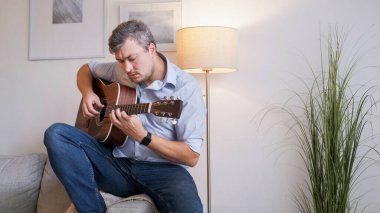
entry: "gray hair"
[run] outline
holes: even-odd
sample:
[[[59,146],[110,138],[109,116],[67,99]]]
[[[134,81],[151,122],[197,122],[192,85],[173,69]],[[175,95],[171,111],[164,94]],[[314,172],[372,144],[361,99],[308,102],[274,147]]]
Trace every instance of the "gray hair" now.
[[[111,35],[108,40],[109,50],[111,54],[113,54],[117,51],[121,49],[127,39],[131,39],[135,40],[138,44],[147,50],[148,50],[150,44],[153,43],[156,47],[156,43],[152,34],[149,28],[146,24],[141,21],[135,20],[129,20],[131,21],[124,22],[120,24],[113,30]]]

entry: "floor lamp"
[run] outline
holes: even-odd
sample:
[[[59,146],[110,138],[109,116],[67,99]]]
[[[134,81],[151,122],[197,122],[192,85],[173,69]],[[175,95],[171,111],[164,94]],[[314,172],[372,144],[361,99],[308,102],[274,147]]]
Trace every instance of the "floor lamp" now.
[[[207,119],[206,117],[207,127],[206,133],[207,141],[207,192],[208,212],[211,213],[211,157],[210,124],[210,88],[209,74],[232,72],[236,71],[237,57],[237,29],[226,27],[210,27],[203,26],[199,27],[195,27],[183,28],[177,31],[177,63],[179,67],[191,73],[205,73],[206,95]]]

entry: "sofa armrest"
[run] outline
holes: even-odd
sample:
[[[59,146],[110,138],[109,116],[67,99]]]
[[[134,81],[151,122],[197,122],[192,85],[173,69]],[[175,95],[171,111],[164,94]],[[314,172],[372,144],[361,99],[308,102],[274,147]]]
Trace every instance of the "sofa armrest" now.
[[[35,212],[40,186],[42,173],[46,160],[46,154],[27,154],[29,155],[15,156],[0,156],[0,211],[5,213],[8,212]]]

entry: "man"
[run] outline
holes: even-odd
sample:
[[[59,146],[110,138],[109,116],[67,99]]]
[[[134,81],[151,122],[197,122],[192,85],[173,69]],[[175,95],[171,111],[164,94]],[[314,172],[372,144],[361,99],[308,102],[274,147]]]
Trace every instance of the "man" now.
[[[98,109],[103,106],[99,97],[94,92],[92,86],[93,78],[101,78],[108,81],[117,82],[132,82],[136,89],[138,103],[147,103],[160,100],[165,96],[181,97],[183,104],[181,116],[176,124],[165,122],[151,114],[129,115],[120,109],[112,110],[110,117],[111,122],[129,137],[124,145],[111,147],[98,142],[91,136],[77,128],[64,124],[54,124],[45,131],[45,144],[54,171],[65,187],[78,212],[106,212],[106,206],[99,192],[99,189],[117,196],[125,197],[141,193],[146,193],[152,198],[161,212],[202,212],[202,205],[194,181],[186,168],[195,166],[198,161],[205,128],[205,117],[206,111],[200,88],[194,78],[174,65],[161,54],[157,52],[154,39],[148,27],[142,22],[135,20],[122,23],[113,31],[109,39],[109,51],[115,55],[117,62],[111,63],[92,63],[84,65],[79,69],[77,76],[77,83],[83,99],[82,110],[85,118],[91,118],[99,114]]]

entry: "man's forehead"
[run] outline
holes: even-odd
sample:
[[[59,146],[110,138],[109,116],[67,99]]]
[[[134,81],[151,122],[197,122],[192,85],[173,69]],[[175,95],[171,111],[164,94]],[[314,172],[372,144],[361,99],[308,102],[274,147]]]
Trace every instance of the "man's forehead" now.
[[[134,54],[136,54],[142,49],[140,45],[133,39],[127,39],[119,50],[115,52],[115,56],[118,58],[127,58]]]

